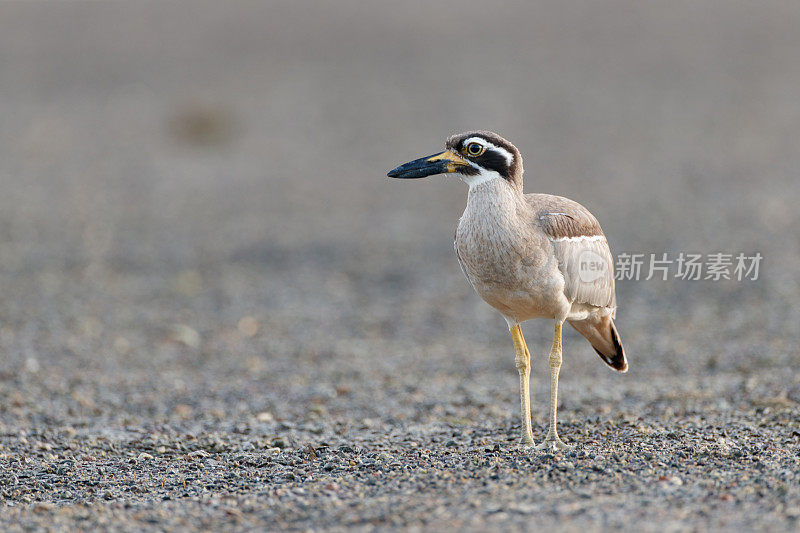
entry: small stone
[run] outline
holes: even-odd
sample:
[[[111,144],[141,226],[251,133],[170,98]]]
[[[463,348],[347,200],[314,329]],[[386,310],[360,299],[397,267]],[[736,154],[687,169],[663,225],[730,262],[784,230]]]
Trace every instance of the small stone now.
[[[200,346],[201,340],[200,334],[193,328],[185,324],[174,324],[172,328],[170,340],[184,345],[191,348],[197,348]]]
[[[40,370],[40,365],[36,358],[28,357],[25,362],[25,370],[30,373],[36,373]]]
[[[263,411],[258,413],[255,417],[258,422],[263,423],[268,423],[274,421],[274,417],[273,414],[267,411]]]
[[[250,316],[244,316],[238,321],[237,325],[237,329],[241,335],[247,338],[254,337],[258,333],[259,327],[259,323],[254,317]]]
[[[119,336],[114,339],[113,343],[113,347],[115,351],[121,355],[127,355],[131,350],[131,346],[129,341],[125,337]]]
[[[174,414],[180,418],[187,419],[191,417],[193,412],[193,408],[189,405],[185,404],[177,404],[173,410]]]

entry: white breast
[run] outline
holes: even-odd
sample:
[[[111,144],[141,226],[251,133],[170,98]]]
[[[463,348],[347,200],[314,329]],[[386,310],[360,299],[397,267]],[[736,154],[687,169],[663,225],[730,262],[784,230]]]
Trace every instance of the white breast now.
[[[556,316],[568,303],[563,296],[564,281],[553,254],[552,245],[545,236],[537,232],[528,219],[528,206],[518,201],[519,194],[503,180],[491,180],[471,188],[466,208],[459,222],[455,238],[455,250],[464,274],[481,297],[508,318],[519,321],[539,316]]]

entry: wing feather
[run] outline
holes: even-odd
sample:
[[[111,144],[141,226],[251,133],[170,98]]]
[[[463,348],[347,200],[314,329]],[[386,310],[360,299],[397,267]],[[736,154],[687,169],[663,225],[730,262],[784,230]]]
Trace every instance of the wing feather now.
[[[598,307],[616,308],[614,280],[614,262],[608,243],[596,218],[584,207],[576,202],[562,197],[540,194],[530,194],[525,196],[537,214],[536,222],[547,235],[551,242],[561,271],[565,279],[565,295],[570,301]]]

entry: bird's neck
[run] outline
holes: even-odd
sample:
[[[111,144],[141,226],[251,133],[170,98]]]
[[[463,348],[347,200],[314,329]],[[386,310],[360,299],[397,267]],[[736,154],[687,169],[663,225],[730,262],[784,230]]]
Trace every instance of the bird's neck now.
[[[500,175],[497,171],[482,169],[477,175],[460,175],[460,177],[469,187],[470,193],[477,188],[482,188],[486,184],[503,184],[521,194],[522,192],[522,179],[518,177],[507,178]]]
[[[524,195],[511,183],[498,175],[496,178],[483,180],[470,186],[465,212],[466,216],[475,216],[489,222],[495,223],[499,222],[506,223],[515,220],[521,204],[525,203]]]

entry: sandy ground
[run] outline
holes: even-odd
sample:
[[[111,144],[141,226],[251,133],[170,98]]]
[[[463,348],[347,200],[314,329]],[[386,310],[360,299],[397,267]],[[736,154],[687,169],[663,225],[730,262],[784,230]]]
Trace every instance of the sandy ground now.
[[[354,3],[2,2],[0,11],[0,529],[239,529],[298,530],[599,528],[633,530],[794,530],[800,517],[800,366],[798,298],[800,167],[800,8],[793,2],[456,3]],[[561,384],[561,433],[576,449],[553,455],[518,448],[517,377],[505,322],[470,290],[452,252],[452,236],[467,189],[452,177],[401,183],[384,178],[387,168],[437,150],[449,133],[476,128],[495,129],[518,145],[525,157],[526,190],[566,195],[587,205],[599,217],[615,252],[760,252],[765,257],[758,281],[620,281],[618,321],[632,366],[625,376],[607,369],[578,334],[567,332]],[[548,392],[546,356],[552,325],[544,321],[524,325],[533,356],[535,438],[544,438]]]

